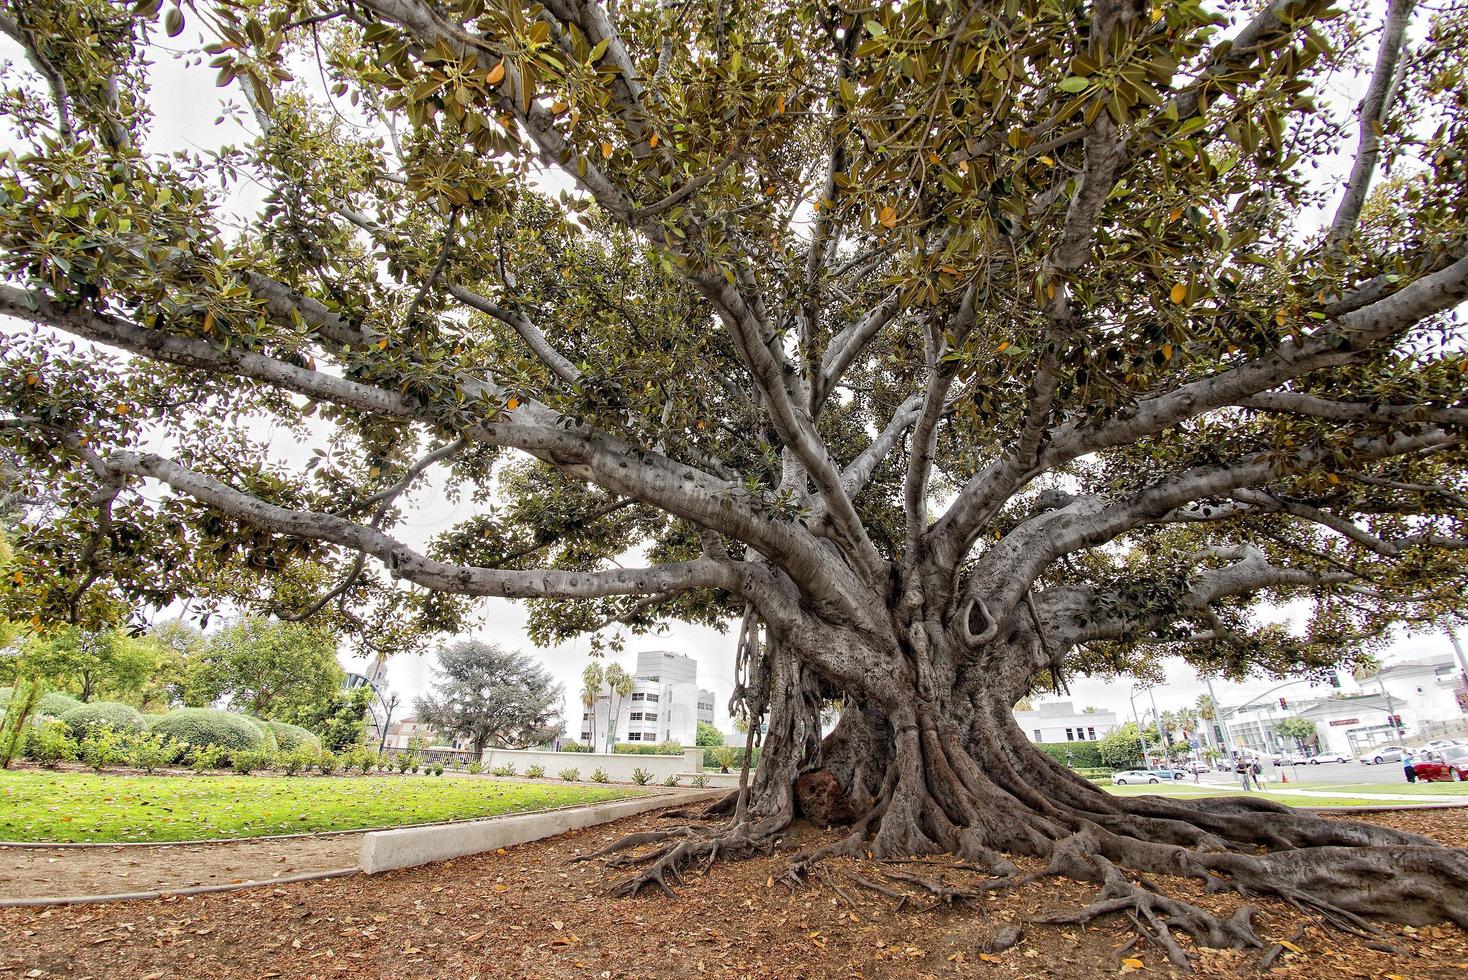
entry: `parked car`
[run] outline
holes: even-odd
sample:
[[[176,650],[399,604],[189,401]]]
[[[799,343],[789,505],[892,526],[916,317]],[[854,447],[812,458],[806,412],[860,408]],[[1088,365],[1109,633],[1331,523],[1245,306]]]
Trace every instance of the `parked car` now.
[[[1308,763],[1312,765],[1317,765],[1321,763],[1345,763],[1351,760],[1349,755],[1342,753],[1322,753],[1308,758]]]
[[[1445,738],[1430,741],[1424,744],[1424,748],[1437,751],[1443,751],[1451,748],[1468,746],[1468,740],[1452,738]]]
[[[1358,761],[1364,764],[1382,764],[1386,762],[1400,762],[1403,757],[1405,750],[1402,746],[1392,745],[1384,745],[1376,747],[1360,756]]]
[[[1187,763],[1182,767],[1187,773],[1196,774],[1201,774],[1214,771],[1214,766],[1202,761],[1192,761]]]
[[[1416,761],[1413,766],[1418,780],[1427,781],[1444,781],[1461,782],[1468,778],[1468,746],[1455,746],[1438,751],[1428,751],[1422,761]]]
[[[1113,783],[1117,785],[1140,784],[1148,783],[1155,784],[1161,782],[1161,777],[1151,770],[1126,770],[1113,773]]]
[[[1150,769],[1145,771],[1157,776],[1162,779],[1175,781],[1183,779],[1189,774],[1181,769],[1166,768],[1164,767]]]
[[[1310,760],[1309,756],[1302,752],[1287,752],[1285,753],[1276,753],[1272,758],[1272,762],[1274,766],[1289,765],[1298,765],[1307,764]]]

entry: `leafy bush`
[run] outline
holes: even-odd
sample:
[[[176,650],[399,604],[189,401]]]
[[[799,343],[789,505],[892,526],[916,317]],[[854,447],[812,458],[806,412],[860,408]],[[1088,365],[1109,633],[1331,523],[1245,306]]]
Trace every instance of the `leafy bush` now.
[[[248,775],[254,771],[272,768],[275,764],[277,753],[262,747],[262,748],[239,750],[232,752],[230,761],[232,770],[236,773],[242,775]]]
[[[127,761],[128,751],[125,733],[101,726],[92,726],[80,743],[80,753],[82,761],[96,772],[100,772],[104,767],[120,765]]]
[[[374,766],[378,764],[379,758],[376,752],[364,746],[358,746],[349,752],[343,761],[343,769],[357,769],[364,775],[370,773]]]
[[[390,755],[384,751],[380,751],[376,757],[376,766],[379,772],[385,772],[391,769],[392,760]]]
[[[533,765],[528,767],[525,774],[526,778],[535,779],[540,778],[544,776],[545,770],[543,766],[537,765]]]
[[[40,698],[40,687],[33,682],[25,682],[19,694],[12,694],[0,726],[0,768],[8,768],[13,759],[24,750],[32,720],[32,714]]]
[[[319,738],[307,729],[296,725],[273,721],[266,721],[265,726],[273,735],[281,752],[289,752],[306,743],[319,750],[322,746]]]
[[[512,764],[505,764],[505,765],[494,767],[491,771],[493,776],[502,777],[511,777],[516,775],[516,767]]]
[[[700,773],[691,778],[691,785],[695,788],[706,788],[709,784],[709,780],[707,776],[701,773]]]
[[[740,770],[743,766],[745,751],[744,746],[730,746],[726,745],[704,749],[704,768],[731,772]],[[750,766],[751,770],[757,767],[762,749],[756,745],[750,753]]]
[[[603,768],[597,767],[590,776],[591,781],[598,783],[607,783],[610,781],[609,776]]]
[[[328,750],[319,752],[314,763],[317,770],[323,775],[331,775],[340,767],[341,763],[340,757],[336,754]]]
[[[410,753],[400,753],[393,757],[393,764],[399,773],[405,773],[414,762]]]
[[[127,735],[124,742],[127,761],[131,766],[141,769],[150,774],[161,768],[171,765],[184,753],[185,747],[182,743],[155,732],[140,732]]]
[[[282,755],[280,760],[284,773],[289,776],[294,776],[308,770],[315,764],[319,751],[308,744],[301,744]]]
[[[196,749],[208,746],[218,746],[226,756],[236,751],[261,750],[268,745],[264,732],[242,716],[218,710],[201,708],[184,708],[172,711],[153,724],[152,731],[175,739]]]
[[[580,770],[577,768],[568,768],[560,770],[559,777],[566,781],[576,781],[580,779]]]
[[[227,753],[223,746],[215,745],[203,745],[191,748],[188,753],[189,765],[195,772],[202,772],[212,769],[223,768]]]
[[[443,764],[436,761],[431,768],[432,774],[436,776],[442,776],[445,768]]]
[[[1091,767],[1077,768],[1073,771],[1081,777],[1089,780],[1109,778],[1114,771],[1111,767]]]
[[[419,773],[422,763],[418,756],[410,754],[409,759],[409,770],[413,773]]]
[[[667,787],[677,787],[680,783],[680,775],[674,774],[665,778],[662,784]]]
[[[483,772],[483,766],[482,762],[476,759],[469,762],[468,767],[468,772],[473,775],[477,775]]]
[[[129,705],[113,702],[96,702],[87,704],[81,704],[64,712],[60,718],[67,726],[74,738],[83,739],[93,728],[105,728],[113,731],[127,733],[138,733],[144,730],[144,720],[141,714]]]
[[[258,730],[264,739],[264,748],[277,753],[280,748],[279,744],[271,727],[271,723],[259,718],[249,715],[238,715]]]
[[[55,719],[29,726],[26,734],[25,751],[26,757],[47,768],[54,768],[62,762],[75,761],[78,757],[78,747],[65,723]]]
[[[588,753],[592,751],[590,746],[584,745],[579,742],[570,740],[564,740],[559,747],[558,751],[565,753]]]
[[[696,732],[695,745],[699,747],[713,747],[725,744],[724,734],[718,728],[711,724],[700,720],[696,724]]]
[[[646,785],[653,778],[651,773],[640,767],[633,770],[632,777],[633,781],[638,785]]]

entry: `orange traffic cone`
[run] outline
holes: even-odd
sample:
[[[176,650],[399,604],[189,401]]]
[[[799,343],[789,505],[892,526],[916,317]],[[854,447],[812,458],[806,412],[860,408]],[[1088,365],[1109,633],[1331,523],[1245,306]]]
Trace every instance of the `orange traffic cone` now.
[[[1281,783],[1288,783],[1288,775],[1286,771],[1281,770]]]

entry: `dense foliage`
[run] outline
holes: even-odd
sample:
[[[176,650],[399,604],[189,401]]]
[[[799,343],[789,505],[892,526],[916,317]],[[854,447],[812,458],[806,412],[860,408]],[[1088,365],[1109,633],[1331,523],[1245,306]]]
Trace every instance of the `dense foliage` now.
[[[139,733],[146,727],[142,715],[132,706],[116,702],[92,702],[69,709],[60,715],[60,720],[64,722],[74,737],[81,738],[93,728],[102,728],[125,733]]]
[[[227,753],[263,749],[266,745],[266,737],[262,729],[243,716],[213,709],[195,708],[184,708],[170,712],[150,726],[151,732],[175,739],[192,747],[217,746]]]
[[[475,758],[481,755],[485,747],[523,748],[551,741],[564,730],[559,716],[564,691],[529,655],[507,651],[495,644],[469,640],[452,642],[439,650],[430,693],[415,702],[416,717],[447,737],[465,739]]]

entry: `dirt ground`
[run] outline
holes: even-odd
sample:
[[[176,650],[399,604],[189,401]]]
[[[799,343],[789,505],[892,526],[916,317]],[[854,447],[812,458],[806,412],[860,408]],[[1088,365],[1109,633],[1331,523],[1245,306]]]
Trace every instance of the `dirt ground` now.
[[[186,844],[83,848],[30,848],[0,847],[0,899],[125,893],[262,880],[304,873],[356,866],[361,849],[361,833],[282,840],[241,841],[224,844],[190,845]]]
[[[1100,920],[1090,928],[1026,926],[1019,944],[996,954],[983,952],[990,938],[1034,915],[1073,908],[1087,901],[1095,888],[1060,878],[951,908],[920,900],[897,912],[893,900],[854,885],[844,872],[877,878],[897,867],[835,860],[828,865],[839,892],[823,879],[793,892],[773,879],[788,854],[718,864],[705,876],[691,876],[677,899],[646,893],[636,899],[612,899],[605,894],[610,872],[598,862],[567,863],[627,832],[659,826],[657,816],[642,816],[490,854],[366,878],[362,876],[196,897],[56,908],[0,910],[0,976],[86,978],[402,977],[431,978],[572,977],[1084,977],[1175,972],[1156,948],[1126,946],[1132,937],[1124,921]],[[1315,978],[1462,977],[1468,970],[1468,934],[1452,926],[1382,927],[1383,936],[1370,941],[1333,932],[1279,903],[1255,900],[1257,931],[1270,945],[1250,951],[1197,950],[1196,972],[1205,977],[1255,975],[1262,956],[1276,952],[1270,976]],[[1468,845],[1468,810],[1365,815],[1361,817]],[[1203,896],[1195,881],[1157,879],[1162,888],[1224,912],[1241,902],[1236,896]],[[913,869],[960,884],[974,874],[929,866]],[[794,833],[791,847],[809,844],[824,836],[808,829]]]

